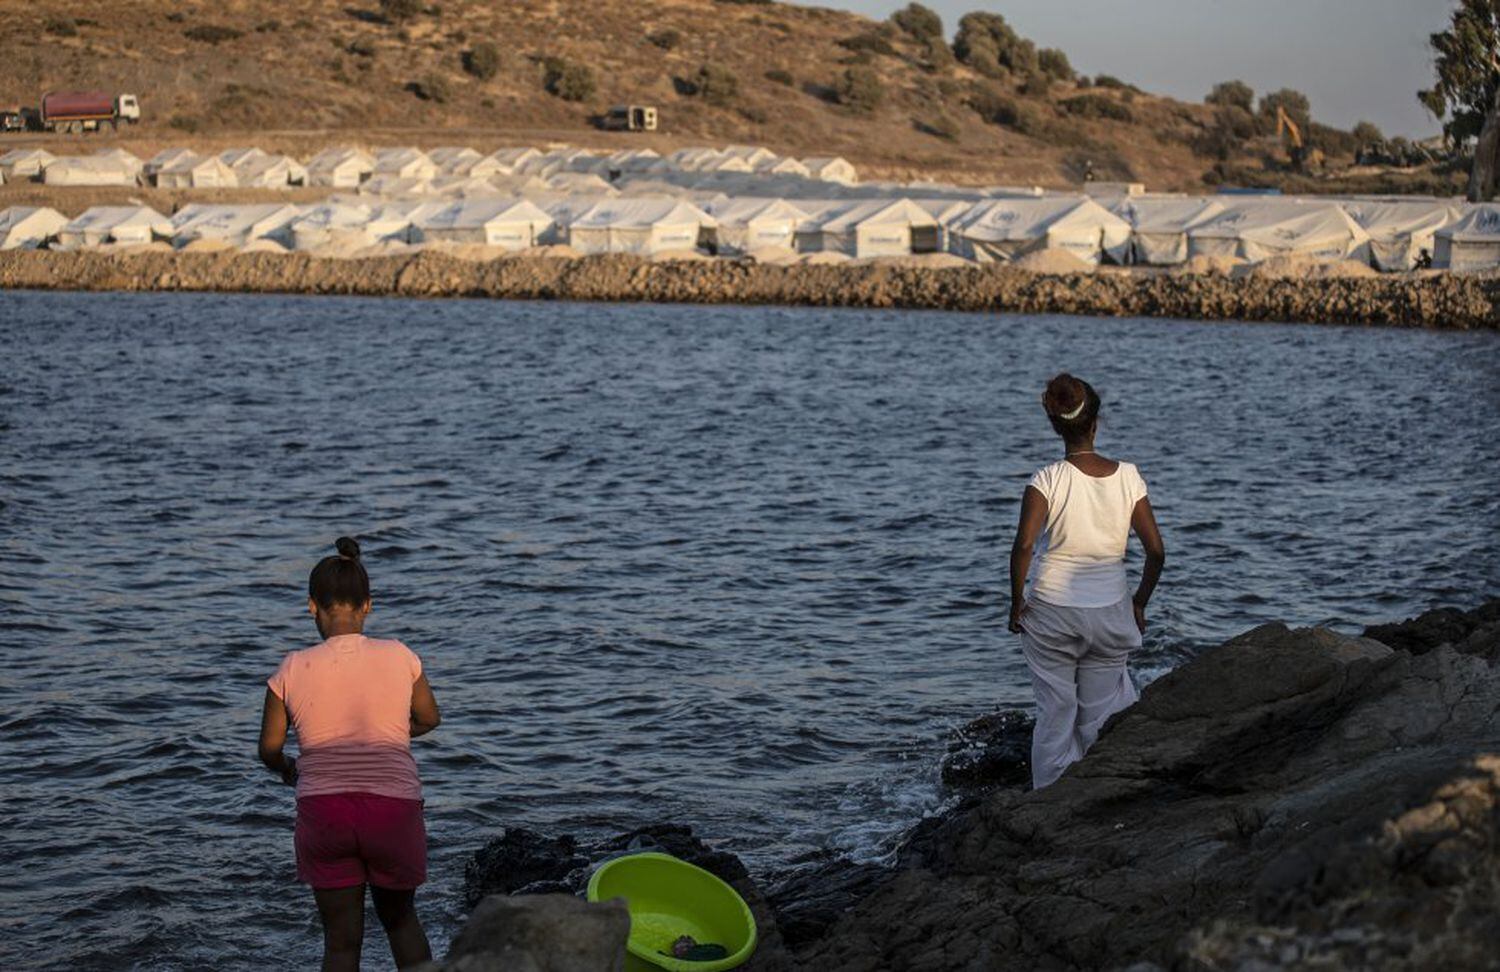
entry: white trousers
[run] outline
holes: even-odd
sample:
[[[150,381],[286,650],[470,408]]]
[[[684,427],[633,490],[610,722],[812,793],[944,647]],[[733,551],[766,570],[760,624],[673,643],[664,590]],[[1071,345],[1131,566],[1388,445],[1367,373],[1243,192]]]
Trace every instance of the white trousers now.
[[[1141,645],[1141,635],[1136,626],[1129,597],[1105,609],[1058,606],[1032,599],[1022,619],[1021,646],[1032,677],[1037,711],[1031,751],[1034,789],[1048,786],[1089,749],[1108,717],[1134,703],[1139,696],[1126,669],[1128,653]]]

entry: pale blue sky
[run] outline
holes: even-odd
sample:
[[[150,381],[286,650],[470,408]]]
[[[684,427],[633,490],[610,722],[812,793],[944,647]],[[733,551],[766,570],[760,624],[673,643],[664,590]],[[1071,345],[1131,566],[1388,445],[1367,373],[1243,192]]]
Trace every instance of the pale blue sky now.
[[[1113,74],[1150,91],[1199,101],[1216,81],[1239,77],[1260,92],[1291,86],[1309,95],[1315,119],[1346,128],[1363,118],[1374,122],[1390,135],[1425,136],[1439,132],[1439,124],[1416,102],[1415,91],[1432,83],[1427,36],[1446,25],[1455,0],[1030,0],[924,0],[941,15],[950,38],[961,14],[980,9],[1003,14],[1018,31],[1041,46],[1062,48],[1080,72]],[[816,5],[839,7],[881,19],[907,0],[817,0]]]

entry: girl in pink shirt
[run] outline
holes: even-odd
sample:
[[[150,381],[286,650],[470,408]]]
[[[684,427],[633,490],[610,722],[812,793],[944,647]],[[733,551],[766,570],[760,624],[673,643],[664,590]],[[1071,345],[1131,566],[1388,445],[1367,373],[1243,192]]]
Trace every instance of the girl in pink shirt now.
[[[312,887],[324,930],[323,970],[358,969],[363,932],[365,888],[367,884],[399,969],[431,959],[430,949],[414,907],[414,892],[426,878],[426,844],[420,783],[409,740],[437,728],[441,717],[418,656],[399,641],[370,639],[362,631],[371,606],[369,583],[356,541],[343,536],[336,541],[337,554],[319,561],[309,579],[309,608],[324,642],[287,655],[267,684],[259,748],[260,759],[297,791],[295,839],[298,878]],[[288,724],[296,730],[300,759],[284,755]]]

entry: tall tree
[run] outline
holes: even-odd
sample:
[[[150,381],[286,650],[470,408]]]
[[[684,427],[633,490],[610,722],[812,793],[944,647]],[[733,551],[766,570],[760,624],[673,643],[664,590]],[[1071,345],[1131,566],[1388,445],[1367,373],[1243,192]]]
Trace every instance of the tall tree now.
[[[1477,137],[1468,193],[1471,202],[1494,198],[1500,178],[1500,0],[1463,0],[1452,14],[1448,30],[1430,36],[1437,82],[1433,88],[1418,93],[1419,101],[1444,123],[1444,134],[1454,142]]]

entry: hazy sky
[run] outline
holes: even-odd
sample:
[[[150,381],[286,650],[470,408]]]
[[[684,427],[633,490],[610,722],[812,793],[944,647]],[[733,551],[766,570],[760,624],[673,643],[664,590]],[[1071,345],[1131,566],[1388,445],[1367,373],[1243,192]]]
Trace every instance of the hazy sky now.
[[[1415,91],[1433,83],[1427,36],[1446,25],[1454,0],[1046,0],[924,0],[941,15],[950,38],[961,15],[974,9],[1001,13],[1022,34],[1043,47],[1061,47],[1079,72],[1114,74],[1149,91],[1199,101],[1217,81],[1239,77],[1260,92],[1290,86],[1310,96],[1314,118],[1346,129],[1363,118],[1375,122],[1389,135],[1425,136],[1439,132],[1439,124],[1416,102]],[[882,19],[907,0],[818,0],[816,5],[839,7]]]

